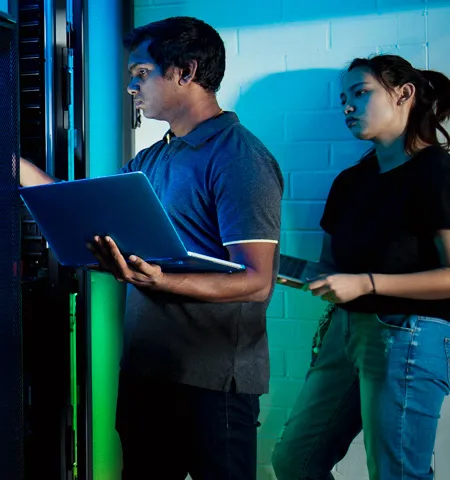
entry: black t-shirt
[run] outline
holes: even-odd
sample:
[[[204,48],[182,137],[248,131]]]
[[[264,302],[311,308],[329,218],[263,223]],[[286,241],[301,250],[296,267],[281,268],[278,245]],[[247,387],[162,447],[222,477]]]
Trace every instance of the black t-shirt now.
[[[346,273],[360,273],[369,272],[387,274],[402,274],[433,270],[442,266],[434,240],[438,229],[450,229],[450,155],[441,147],[431,146],[424,149],[404,164],[381,174],[375,154],[363,160],[358,164],[343,171],[335,180],[330,191],[321,223],[322,228],[331,236],[331,249],[338,271]],[[450,320],[450,300],[415,300],[377,295],[366,295],[340,306],[346,310],[380,314],[414,314]]]

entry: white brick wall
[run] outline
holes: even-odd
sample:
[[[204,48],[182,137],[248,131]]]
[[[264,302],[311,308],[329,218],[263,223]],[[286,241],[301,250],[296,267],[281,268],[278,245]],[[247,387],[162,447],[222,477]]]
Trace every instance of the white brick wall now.
[[[135,0],[136,26],[172,15],[193,15],[210,23],[218,29],[225,41],[227,50],[227,73],[218,97],[223,108],[236,110],[242,122],[264,141],[280,162],[286,181],[283,210],[282,252],[315,260],[319,256],[321,237],[319,222],[325,199],[334,176],[340,171],[355,162],[368,145],[354,140],[345,128],[339,108],[339,71],[356,56],[390,52],[402,55],[419,68],[432,68],[450,74],[450,0],[321,0],[229,0],[222,2],[210,0]],[[269,312],[268,326],[271,346],[272,377],[270,393],[262,398],[261,420],[262,424],[259,434],[259,480],[273,479],[270,458],[274,442],[287,417],[303,381],[309,360],[309,347],[323,304],[309,295],[284,287],[277,287]],[[367,476],[362,438],[358,436],[345,460],[335,468],[339,478],[345,480],[364,480]],[[137,151],[160,138],[167,125],[145,120],[136,137]]]

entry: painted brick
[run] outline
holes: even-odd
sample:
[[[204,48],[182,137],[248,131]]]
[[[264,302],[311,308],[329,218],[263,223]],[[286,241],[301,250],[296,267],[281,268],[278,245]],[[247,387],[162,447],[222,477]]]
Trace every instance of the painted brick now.
[[[284,315],[284,292],[281,290],[276,288],[273,294],[271,301],[267,310],[267,318],[282,318]]]
[[[265,438],[270,437],[273,439],[278,437],[284,425],[287,420],[287,410],[284,408],[269,408],[263,406],[260,413],[259,420],[261,424],[258,430],[258,435]]]
[[[227,60],[230,61],[230,58],[238,54],[239,49],[238,46],[238,34],[237,29],[231,28],[224,28],[220,29],[217,29],[224,43],[227,57]]]
[[[290,186],[291,188],[290,181],[290,174],[289,172],[285,172],[283,173],[284,183],[284,188],[282,198],[282,200],[289,200],[290,198]]]
[[[272,437],[262,437],[258,437],[257,454],[258,465],[270,465],[271,461],[272,453],[276,442],[276,438]]]
[[[300,318],[306,320],[312,320],[317,322],[321,316],[327,303],[317,297],[314,297],[311,293],[287,287],[284,287],[289,291],[286,291],[285,296],[286,318]],[[315,331],[314,326],[310,327]],[[311,322],[304,322],[304,324],[309,323]]]
[[[425,0],[378,0],[378,12],[401,12],[407,10],[423,10],[424,8]]]
[[[268,336],[270,349],[280,349],[289,348],[293,349],[300,348],[308,348],[308,343],[305,339],[305,334],[302,328],[301,322],[297,320],[273,319],[268,319],[267,324]]]
[[[341,477],[341,475],[345,478],[357,478],[361,480],[369,480],[366,464],[366,456],[364,446],[355,442],[352,447],[352,448],[348,453],[346,457],[340,462],[336,465],[336,470]]]
[[[450,31],[449,27],[450,23],[450,8],[430,8],[428,15],[428,31],[429,53],[429,68],[442,72],[449,76],[450,76],[450,63],[448,60],[448,47],[450,44]]]
[[[264,55],[263,53],[251,55],[245,55],[241,54],[229,58],[226,65],[226,75],[236,84],[241,84],[241,89],[242,95],[247,95],[248,101],[245,107],[251,109],[257,107],[261,108],[264,106],[261,102],[261,98],[258,99],[257,94],[263,93],[273,96],[273,88],[274,82],[268,82],[267,77],[272,74],[285,71],[285,60],[284,55],[268,53]],[[263,84],[256,83],[261,80],[266,83]],[[252,90],[256,91],[252,96]]]
[[[423,10],[423,3],[422,6],[422,10],[410,12],[411,11],[398,13],[398,44],[422,44],[426,42],[426,20],[427,18]]]
[[[203,20],[218,28],[242,25],[244,26],[269,24],[281,21],[281,0],[273,0],[265,2],[261,2],[256,0],[247,0],[243,2],[239,0],[228,0],[225,8],[218,8],[217,2],[205,2],[202,0],[190,0],[185,2],[175,4],[171,2],[164,5],[140,5],[136,6],[135,11],[136,25],[140,25],[144,24],[171,16],[182,15],[194,16]],[[168,0],[161,0],[165,2]]]
[[[284,25],[282,29],[275,25],[263,26],[248,28],[242,28],[239,33],[240,53],[249,55],[257,54],[262,51],[285,54],[292,52],[296,53],[300,50],[312,51],[310,49],[325,49],[327,46],[328,26],[328,22],[316,23],[306,23],[292,23]]]
[[[270,349],[270,367],[271,377],[281,377],[285,376],[286,372],[285,359],[285,353],[283,349]]]
[[[324,206],[324,202],[300,202],[284,201],[282,207],[282,228],[285,230],[316,230],[320,229],[320,220],[323,213]]]
[[[265,143],[276,142],[281,140],[285,137],[284,116],[281,114],[269,117],[261,116],[256,116],[254,111],[243,110],[239,109],[237,112],[241,122],[255,135]]]
[[[321,112],[307,112],[286,114],[286,139],[289,141],[319,141],[342,140],[347,140],[351,138],[351,135],[343,120],[341,111],[325,111]]]
[[[385,44],[398,44],[397,23],[397,15],[376,15],[378,16],[357,17],[333,20],[331,24],[331,48],[335,49],[344,50],[352,46],[357,41],[360,46],[372,47],[382,43]]]
[[[311,111],[315,110],[320,111],[330,107],[330,79],[328,75],[317,75],[310,72],[282,72],[270,74],[263,78],[242,85],[241,94],[249,106],[253,109],[261,110],[261,114],[268,115],[282,111],[282,112]],[[290,95],[274,95],[275,91],[289,91]],[[280,56],[277,60],[282,59],[284,69],[284,59]],[[264,103],[261,102],[261,98],[264,98]]]
[[[325,3],[321,1],[314,1],[284,0],[283,7],[283,21],[310,20],[324,19],[329,19],[333,17],[341,17],[349,15],[355,16],[367,13],[374,13],[376,10],[376,0],[347,0],[344,2],[329,1]]]
[[[317,51],[313,54],[306,52],[298,52],[286,54],[286,71],[293,71],[306,70],[312,76],[325,74],[334,79],[338,78],[341,72],[351,61],[354,57],[365,57],[376,52],[377,45],[368,46],[356,44],[344,49],[332,48],[322,51]]]
[[[283,319],[269,319],[267,323],[268,327],[268,331],[269,345],[271,349],[297,349],[310,350],[312,338],[318,326],[318,321],[312,321],[306,320],[304,321],[298,320],[298,315],[302,316],[301,312],[297,311],[297,315],[293,320]]]
[[[286,377],[289,378],[304,380],[307,372],[310,366],[311,356],[311,350],[287,350],[286,353]]]
[[[303,381],[280,379],[275,378],[271,380],[270,385],[269,393],[261,396],[261,406],[272,407],[286,407],[291,408],[294,404],[302,387]]]
[[[330,148],[327,143],[315,143],[304,142],[300,143],[279,143],[269,144],[268,147],[279,163],[283,172],[303,170],[324,170],[328,168],[329,164],[329,152]]]
[[[136,135],[135,150],[137,153],[143,149],[147,148],[154,143],[162,139],[164,135],[169,128],[168,122],[163,122],[150,119],[147,119],[141,115],[141,126],[138,130]]]
[[[260,480],[277,480],[276,476],[271,465],[258,465],[257,472],[257,479]]]
[[[333,143],[331,147],[331,168],[334,170],[339,172],[351,166],[355,165],[364,154],[371,148],[372,143],[358,140],[353,140],[355,141]]]
[[[336,175],[336,172],[296,172],[291,174],[291,183],[290,198],[294,200],[326,200],[332,183]]]
[[[141,26],[151,22],[158,21],[163,19],[169,17],[180,15],[191,15],[191,11],[186,4],[180,5],[171,5],[157,6],[145,4],[135,6],[135,26]]]
[[[287,231],[285,237],[286,238],[283,252],[284,254],[306,259],[312,261],[316,261],[320,258],[320,254],[322,245],[323,232],[303,232]]]
[[[339,100],[341,72],[353,58],[379,53],[401,54],[418,68],[432,68],[450,74],[448,47],[450,43],[450,1],[443,0],[356,0],[317,2],[297,0],[230,0],[219,9],[217,2],[206,3],[202,0],[135,0],[136,26],[173,15],[193,15],[210,23],[219,30],[227,49],[227,70],[218,96],[221,106],[237,112],[243,124],[260,138],[279,161],[286,183],[282,212],[281,252],[312,260],[318,260],[322,241],[322,234],[319,223],[323,210],[325,197],[335,175],[356,162],[370,148],[368,143],[355,140],[345,126]],[[273,446],[301,389],[304,377],[309,365],[311,342],[326,303],[314,297],[308,292],[277,285],[267,313],[271,364],[270,393],[261,397],[261,426],[258,432],[258,480],[276,480],[270,463]],[[342,480],[362,480],[368,478],[361,434],[355,440],[346,458],[334,469]],[[136,145],[138,150],[158,140],[167,129],[167,124],[144,119],[142,128],[136,132]]]
[[[421,69],[425,69],[427,64],[427,56],[426,45],[383,45],[378,48],[378,53],[383,54],[387,54],[400,55],[408,61],[415,67]]]
[[[153,4],[156,5],[182,5],[187,3],[189,1],[187,0],[153,0]]]

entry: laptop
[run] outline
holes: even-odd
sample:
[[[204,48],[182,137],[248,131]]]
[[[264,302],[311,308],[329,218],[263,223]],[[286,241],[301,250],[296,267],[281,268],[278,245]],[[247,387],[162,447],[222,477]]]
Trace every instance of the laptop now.
[[[98,265],[98,261],[86,246],[87,242],[92,242],[95,236],[111,236],[126,259],[133,254],[151,263],[160,265],[165,272],[224,272],[231,273],[246,270],[244,265],[188,251],[182,241],[144,172],[132,172],[102,177],[54,183],[45,185],[19,188],[20,195],[60,265],[77,268]]]
[[[305,281],[303,277],[304,272],[308,262],[306,260],[290,256],[284,254],[280,254],[280,263],[277,278],[284,280],[286,285],[292,286],[300,288],[305,285]]]
[[[280,254],[280,264],[277,279],[282,280],[285,285],[300,288],[317,279],[324,274],[330,274],[334,273],[329,268],[318,262],[313,262],[303,259],[283,254]]]

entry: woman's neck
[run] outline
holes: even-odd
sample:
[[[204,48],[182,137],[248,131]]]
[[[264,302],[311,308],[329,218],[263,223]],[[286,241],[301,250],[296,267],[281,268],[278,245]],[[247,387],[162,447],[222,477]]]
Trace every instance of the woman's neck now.
[[[404,141],[404,137],[402,136],[397,138],[393,141],[388,143],[380,142],[375,143],[375,147],[380,173],[386,172],[395,168],[409,160],[411,156],[405,152]]]

